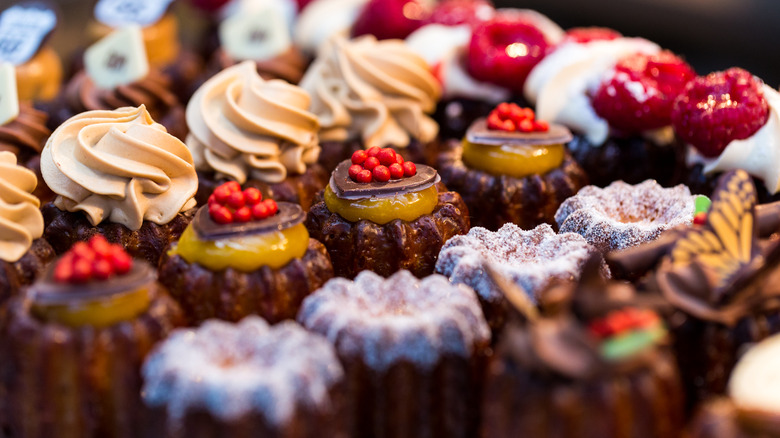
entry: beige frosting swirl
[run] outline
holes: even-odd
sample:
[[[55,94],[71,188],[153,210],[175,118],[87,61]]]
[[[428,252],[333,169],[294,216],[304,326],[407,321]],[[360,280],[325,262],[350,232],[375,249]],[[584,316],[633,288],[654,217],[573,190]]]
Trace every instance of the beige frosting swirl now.
[[[319,137],[324,141],[342,141],[362,139],[366,148],[374,146],[386,146],[407,147],[412,137],[426,143],[433,140],[438,133],[438,124],[425,114],[433,112],[440,94],[439,84],[429,71],[425,60],[411,50],[400,40],[388,40],[378,41],[372,36],[365,36],[349,41],[337,35],[321,51],[317,59],[304,76],[300,85],[312,94],[312,111],[318,116],[323,127]]]
[[[188,104],[186,116],[190,131],[186,141],[193,154],[196,167],[201,170],[215,170],[219,176],[225,176],[243,184],[249,177],[269,183],[283,182],[288,173],[301,174],[319,158],[320,149],[317,134],[319,127],[317,117],[308,111],[311,99],[308,93],[301,88],[280,80],[265,81],[258,75],[254,61],[247,61],[226,69],[210,79],[198,89]]]
[[[92,224],[96,225],[105,220],[121,224],[132,230],[140,229],[144,219],[159,224],[167,224],[180,212],[194,207],[198,183],[191,153],[181,141],[166,132],[163,126],[153,121],[145,106],[141,104],[138,108],[126,107],[111,111],[88,111],[72,117],[55,130],[45,146],[41,158],[41,172],[48,186],[59,195],[55,201],[57,208],[73,212],[83,210]]]
[[[0,154],[0,260],[13,263],[19,260],[29,249],[33,241],[42,236],[44,227],[43,218],[40,209],[40,200],[32,194],[37,185],[37,179],[35,173],[17,164],[16,154],[3,150]]]

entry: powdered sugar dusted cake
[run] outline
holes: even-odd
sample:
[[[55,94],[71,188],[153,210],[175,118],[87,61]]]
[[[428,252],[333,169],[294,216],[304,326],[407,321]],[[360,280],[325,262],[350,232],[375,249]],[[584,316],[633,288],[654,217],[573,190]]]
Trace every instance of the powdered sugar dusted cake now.
[[[520,286],[533,298],[554,280],[578,280],[583,265],[590,256],[598,251],[581,236],[573,233],[556,234],[550,225],[544,224],[527,231],[511,223],[506,223],[496,233],[480,227],[472,228],[467,235],[456,236],[448,241],[440,252],[436,267],[437,272],[447,276],[455,283],[463,283],[473,288],[484,301],[498,301],[503,295],[483,268],[487,262],[499,273],[506,276]]]
[[[664,231],[679,225],[692,223],[694,212],[694,198],[686,186],[680,185],[670,188],[664,188],[653,180],[648,180],[633,186],[617,180],[605,188],[586,186],[560,206],[555,216],[560,232],[572,232],[580,234],[590,243],[602,251],[606,252],[630,247],[656,239]]]
[[[489,342],[490,334],[474,292],[464,285],[453,285],[444,276],[432,275],[421,280],[404,270],[386,279],[370,271],[363,271],[352,281],[341,278],[332,279],[319,290],[305,299],[297,320],[307,328],[325,336],[336,346],[341,356],[359,358],[373,369],[384,370],[403,359],[409,361],[424,369],[433,367],[442,355],[447,353],[469,358],[475,345]]]
[[[261,416],[270,427],[282,428],[301,407],[317,411],[332,410],[329,390],[343,378],[343,370],[330,343],[320,336],[307,332],[296,323],[289,321],[270,326],[259,317],[251,316],[236,324],[213,320],[207,321],[199,328],[178,331],[160,345],[148,359],[143,368],[145,382],[143,394],[145,403],[153,408],[166,407],[169,427],[177,428],[188,413],[204,411],[222,422],[231,422],[245,416]]]

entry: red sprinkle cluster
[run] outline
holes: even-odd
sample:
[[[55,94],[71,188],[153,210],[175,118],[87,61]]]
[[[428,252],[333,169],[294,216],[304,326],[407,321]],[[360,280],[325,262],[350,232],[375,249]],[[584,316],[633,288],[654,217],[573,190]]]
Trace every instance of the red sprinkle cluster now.
[[[263,200],[261,192],[257,189],[252,187],[242,190],[240,185],[234,181],[229,181],[217,187],[208,200],[209,216],[218,224],[228,224],[236,222],[243,223],[253,220],[262,220],[274,215],[278,212],[278,204],[273,200],[269,199]]]
[[[499,104],[487,117],[487,123],[488,129],[495,130],[500,130],[510,132],[545,132],[549,130],[549,126],[548,122],[535,119],[535,114],[533,110],[529,108],[520,108],[517,104],[504,102]]]
[[[380,148],[375,146],[365,150],[359,150],[353,153],[351,159],[352,164],[349,169],[348,173],[351,179],[359,183],[386,182],[392,179],[400,179],[406,177],[410,177],[416,175],[416,165],[411,162],[405,162],[403,158],[391,148]]]
[[[647,309],[628,308],[620,310],[617,310],[610,313],[605,317],[599,320],[593,321],[589,326],[590,331],[599,339],[604,339],[627,332],[627,331],[652,327],[658,324],[660,320],[657,314],[651,310]]]
[[[95,280],[106,280],[114,276],[126,274],[132,268],[133,260],[120,245],[110,243],[101,235],[96,235],[87,242],[77,242],[56,264],[54,274],[55,281],[59,283],[80,284]]]

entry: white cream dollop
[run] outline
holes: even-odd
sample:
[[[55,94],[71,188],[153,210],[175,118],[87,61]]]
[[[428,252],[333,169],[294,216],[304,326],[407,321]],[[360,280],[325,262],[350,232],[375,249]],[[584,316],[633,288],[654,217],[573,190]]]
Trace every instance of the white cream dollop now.
[[[536,105],[536,115],[540,119],[565,125],[572,130],[585,136],[591,144],[598,146],[604,143],[608,137],[610,131],[608,122],[597,114],[591,104],[591,96],[598,88],[604,78],[612,72],[615,66],[621,58],[635,53],[654,54],[660,52],[661,48],[653,42],[640,38],[620,38],[610,41],[596,41],[585,43],[568,42],[563,44],[534,67],[527,79],[524,88],[524,95],[529,102]]]
[[[17,156],[11,152],[3,151],[0,154],[0,260],[12,263],[18,261],[28,251],[34,240],[42,236],[44,228],[44,222],[40,207],[40,200],[32,194],[37,185],[37,179],[35,173],[28,169],[17,164]]]
[[[368,0],[314,0],[300,14],[293,30],[293,39],[296,46],[304,52],[311,56],[316,55],[322,46],[334,35],[349,36],[349,31]]]

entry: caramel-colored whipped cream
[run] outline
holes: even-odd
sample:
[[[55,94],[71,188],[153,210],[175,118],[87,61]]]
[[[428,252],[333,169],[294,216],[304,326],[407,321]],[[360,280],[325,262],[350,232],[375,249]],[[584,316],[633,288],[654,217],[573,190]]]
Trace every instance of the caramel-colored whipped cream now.
[[[13,263],[17,261],[28,251],[34,240],[42,236],[44,227],[43,218],[40,209],[40,200],[32,194],[37,185],[37,179],[34,173],[28,169],[18,165],[16,155],[7,151],[1,151],[0,156],[0,260]]]
[[[242,183],[251,178],[270,183],[282,182],[289,173],[301,174],[319,158],[320,149],[317,135],[319,124],[317,117],[308,111],[311,99],[308,93],[301,88],[280,80],[265,81],[258,74],[254,62],[247,61],[226,69],[210,79],[197,90],[188,105],[186,116],[190,131],[186,142],[192,151],[196,166],[199,170],[213,170],[220,176],[224,176]]]
[[[169,223],[179,212],[195,207],[194,196],[197,190],[197,177],[189,149],[177,138],[167,133],[163,126],[153,121],[145,106],[141,104],[138,108],[126,107],[111,111],[88,111],[72,117],[55,130],[45,146],[41,158],[41,172],[48,186],[59,195],[54,204],[63,211],[84,211],[92,224],[96,225],[106,220],[123,225],[132,230],[138,230],[145,219],[157,224]]]
[[[429,71],[425,60],[413,52],[401,40],[388,40],[378,41],[372,36],[365,36],[349,41],[337,35],[321,51],[317,59],[304,76],[300,85],[312,95],[312,110],[320,119],[322,126],[320,137],[322,141],[342,141],[362,139],[366,148],[374,146],[386,146],[407,147],[413,138],[425,143],[433,140],[438,133],[438,125],[427,115],[433,112],[441,92],[439,84]]]

